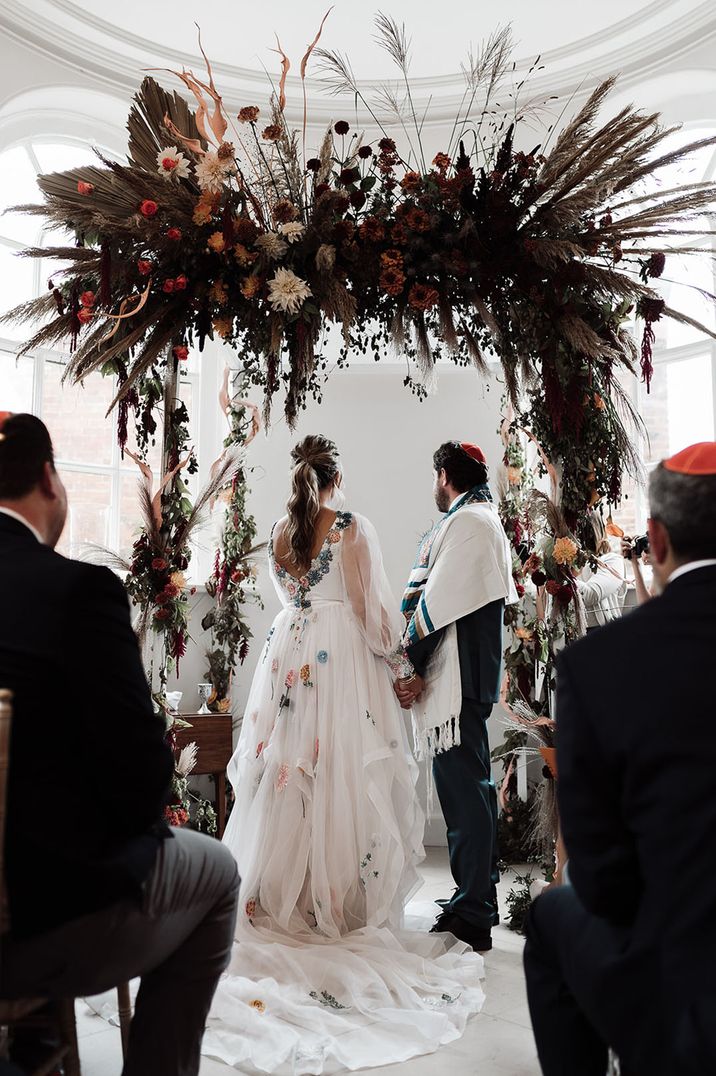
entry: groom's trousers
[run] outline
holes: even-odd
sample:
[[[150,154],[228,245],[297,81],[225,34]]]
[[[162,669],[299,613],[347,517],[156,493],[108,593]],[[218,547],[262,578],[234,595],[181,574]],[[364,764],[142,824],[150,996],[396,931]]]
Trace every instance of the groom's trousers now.
[[[451,872],[457,887],[450,901],[440,902],[447,911],[454,912],[478,929],[488,931],[499,921],[496,888],[499,877],[497,865],[497,803],[495,787],[491,777],[491,762],[486,722],[494,705],[464,698],[460,718],[461,744],[435,756],[433,762],[433,776],[446,823]]]
[[[239,881],[234,857],[217,841],[190,831],[176,830],[173,838],[162,842],[155,865],[144,884],[142,902],[125,900],[26,940],[7,937],[1,941],[2,996],[79,997],[101,993],[137,976],[141,976],[123,1076],[196,1076],[199,1070],[200,1048],[205,1022],[218,979],[228,964],[234,935]]]

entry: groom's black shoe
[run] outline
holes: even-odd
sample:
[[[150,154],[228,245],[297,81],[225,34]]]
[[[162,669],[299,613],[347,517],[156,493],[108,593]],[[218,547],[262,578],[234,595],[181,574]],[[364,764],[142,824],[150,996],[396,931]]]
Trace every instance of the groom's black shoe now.
[[[469,923],[457,914],[446,910],[439,915],[430,932],[439,933],[450,933],[471,947],[477,952],[484,953],[492,950],[492,939],[490,930],[482,930]]]

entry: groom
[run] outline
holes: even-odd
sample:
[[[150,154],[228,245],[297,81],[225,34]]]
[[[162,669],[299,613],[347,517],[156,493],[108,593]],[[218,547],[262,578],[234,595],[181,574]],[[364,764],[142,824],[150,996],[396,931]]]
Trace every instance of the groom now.
[[[412,708],[417,756],[432,758],[434,780],[446,822],[451,869],[457,887],[450,900],[438,902],[444,907],[432,930],[451,933],[482,953],[492,948],[491,927],[498,922],[496,884],[498,880],[496,836],[497,810],[486,723],[499,694],[504,606],[518,601],[513,581],[510,546],[490,497],[485,456],[477,445],[448,441],[434,453],[434,493],[437,506],[445,515],[423,541],[401,606],[408,622],[404,643],[415,674],[395,683],[402,708]]]

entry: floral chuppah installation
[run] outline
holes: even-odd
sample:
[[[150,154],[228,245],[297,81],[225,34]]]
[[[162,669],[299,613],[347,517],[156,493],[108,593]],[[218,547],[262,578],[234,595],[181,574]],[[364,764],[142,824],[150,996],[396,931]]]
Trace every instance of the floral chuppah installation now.
[[[341,324],[344,359],[352,349],[380,353],[394,345],[428,375],[440,355],[482,367],[489,349],[498,355],[513,405],[561,471],[561,503],[572,528],[595,496],[619,501],[623,467],[635,464],[622,416],[627,404],[615,373],[639,363],[639,350],[625,323],[630,308],[644,319],[640,366],[649,380],[654,322],[663,316],[694,322],[666,306],[656,291],[666,252],[692,253],[697,214],[715,203],[716,188],[705,183],[658,191],[652,181],[661,169],[712,138],[666,153],[659,149],[671,130],[660,127],[657,118],[627,106],[601,127],[596,118],[613,84],[604,82],[556,137],[548,132],[537,104],[509,91],[513,68],[509,32],[498,32],[465,64],[465,95],[445,149],[427,162],[409,80],[409,50],[404,30],[381,15],[377,38],[398,66],[403,87],[384,86],[379,104],[368,99],[344,55],[309,47],[301,62],[301,77],[316,56],[331,90],[352,94],[373,117],[377,129],[369,139],[341,119],[327,131],[317,155],[307,156],[304,131],[290,129],[284,115],[288,59],[283,55],[281,82],[265,116],[255,104],[228,115],[207,60],[206,82],[187,71],[176,73],[198,104],[194,113],[182,98],[146,78],[130,111],[128,164],[100,159],[100,165],[39,178],[45,205],[27,208],[72,231],[81,245],[26,252],[70,261],[46,296],[17,308],[14,319],[44,322],[26,348],[68,339],[74,349],[66,374],[75,381],[110,363],[120,380],[117,401],[131,400],[139,381],[170,346],[182,348],[216,334],[241,353],[247,377],[263,389],[266,413],[282,382],[286,388],[285,413],[292,424],[309,395],[320,396],[326,359],[322,344],[328,322]],[[526,127],[541,123],[545,135],[530,153],[514,148]],[[392,111],[396,137],[389,134],[377,110]]]

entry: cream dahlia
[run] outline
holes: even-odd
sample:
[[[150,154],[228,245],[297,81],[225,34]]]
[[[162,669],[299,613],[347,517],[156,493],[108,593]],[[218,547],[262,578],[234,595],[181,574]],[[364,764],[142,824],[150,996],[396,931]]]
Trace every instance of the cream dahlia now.
[[[288,248],[286,241],[279,235],[275,232],[267,232],[257,237],[255,241],[254,246],[272,260],[278,260],[285,255]]]
[[[268,297],[273,309],[289,313],[297,313],[305,301],[313,294],[306,282],[290,270],[283,268],[278,268],[273,278],[268,281],[269,291]]]
[[[221,159],[216,152],[207,152],[198,162],[195,166],[196,179],[202,191],[216,193],[220,192],[227,177],[235,171],[235,164],[231,158]]]
[[[305,230],[305,226],[301,223],[297,221],[292,221],[280,225],[278,229],[279,233],[291,244],[297,242],[302,236]]]

